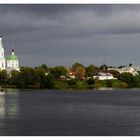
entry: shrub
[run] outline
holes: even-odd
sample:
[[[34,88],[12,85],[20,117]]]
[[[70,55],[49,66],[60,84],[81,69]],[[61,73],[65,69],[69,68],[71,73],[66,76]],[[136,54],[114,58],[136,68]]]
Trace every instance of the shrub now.
[[[54,84],[54,89],[67,89],[69,87],[67,83],[65,82],[60,81],[56,81]]]
[[[91,78],[87,80],[87,82],[89,85],[93,85],[95,82],[94,78]]]
[[[77,89],[87,89],[88,88],[88,84],[84,81],[77,81],[76,86]]]
[[[121,82],[120,84],[120,88],[127,88],[128,86],[129,85],[124,82]]]
[[[112,87],[115,88],[119,88],[120,86],[120,81],[116,80],[114,80],[112,84]]]

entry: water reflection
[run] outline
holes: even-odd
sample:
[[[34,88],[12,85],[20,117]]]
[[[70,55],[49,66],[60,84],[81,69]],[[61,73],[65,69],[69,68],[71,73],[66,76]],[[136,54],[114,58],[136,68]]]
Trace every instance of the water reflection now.
[[[11,89],[7,90],[7,95],[5,96],[6,100],[5,98],[6,102],[5,106],[6,110],[6,117],[10,118],[11,119],[17,118],[19,113],[19,100],[18,102],[19,98],[19,90],[9,90]]]
[[[0,119],[1,119],[5,118],[6,112],[6,106],[5,99],[5,95],[0,95]]]

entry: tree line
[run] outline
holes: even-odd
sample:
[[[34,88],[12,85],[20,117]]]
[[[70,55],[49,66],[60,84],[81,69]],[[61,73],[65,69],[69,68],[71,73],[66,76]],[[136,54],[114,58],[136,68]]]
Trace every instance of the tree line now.
[[[112,75],[118,79],[108,80],[102,80],[94,79],[93,76],[94,75],[99,72],[107,72],[108,67],[107,65],[103,65],[99,67],[98,67],[94,65],[90,65],[86,67],[83,65],[79,63],[75,63],[69,68],[63,66],[49,67],[45,64],[40,65],[42,66],[34,67],[21,67],[19,71],[14,70],[9,73],[5,70],[0,71],[0,84],[2,87],[21,88],[35,88],[60,89],[88,89],[104,87],[121,88],[125,88],[140,87],[140,75],[134,76],[132,74],[128,73],[121,73],[121,74],[116,71],[112,70],[113,71],[109,71]],[[75,78],[70,78],[69,75],[71,71],[75,76]]]

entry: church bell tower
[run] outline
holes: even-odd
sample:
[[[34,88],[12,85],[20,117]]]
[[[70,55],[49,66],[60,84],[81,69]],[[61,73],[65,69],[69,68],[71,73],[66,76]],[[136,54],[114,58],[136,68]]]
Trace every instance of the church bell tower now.
[[[3,70],[4,70],[6,65],[5,66],[6,61],[4,55],[4,49],[2,43],[2,36],[0,36],[0,69]]]

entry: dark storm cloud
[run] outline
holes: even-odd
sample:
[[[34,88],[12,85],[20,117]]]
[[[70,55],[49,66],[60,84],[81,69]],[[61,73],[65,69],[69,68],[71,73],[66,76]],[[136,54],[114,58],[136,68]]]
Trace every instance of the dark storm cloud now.
[[[132,59],[135,62],[139,62],[134,58],[129,58],[125,56],[122,50],[126,49],[134,52],[130,53],[134,55],[139,51],[140,51],[139,47],[140,19],[140,5],[0,5],[0,29],[1,33],[4,37],[4,42],[5,48],[9,54],[11,46],[14,46],[21,59],[22,65],[37,65],[41,63],[46,63],[50,65],[64,64],[70,64],[75,61],[79,61],[86,64],[93,63],[101,63],[105,58],[110,64],[119,63],[126,63]],[[25,57],[31,60],[27,63],[23,58]],[[134,34],[136,41],[131,44]],[[134,45],[136,49],[135,51],[130,48]],[[121,57],[121,61],[117,60]],[[121,41],[121,43],[117,43]],[[118,55],[120,56],[118,59]]]
[[[53,34],[53,33],[58,30],[62,30],[60,31],[59,38],[62,33],[62,37],[69,35],[67,34],[69,33],[73,35],[73,34],[78,36],[82,34],[80,32],[85,33],[85,36],[89,34],[97,34],[97,33],[101,34],[105,34],[132,33],[139,32],[139,27],[140,10],[140,6],[135,5],[129,6],[131,5],[123,5],[125,6],[119,5],[64,5],[1,5],[0,8],[0,25],[1,23],[0,30],[4,33],[8,33],[37,30],[47,30]]]

